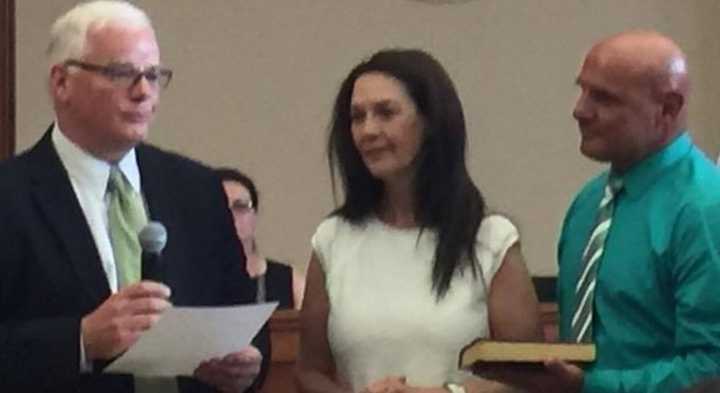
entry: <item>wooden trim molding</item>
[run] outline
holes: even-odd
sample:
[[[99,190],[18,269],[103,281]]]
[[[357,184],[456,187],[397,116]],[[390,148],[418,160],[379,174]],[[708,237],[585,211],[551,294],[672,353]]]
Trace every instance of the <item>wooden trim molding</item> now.
[[[271,361],[267,376],[263,387],[260,393],[297,393],[298,391],[294,382],[294,371],[296,359],[299,351],[299,341],[300,329],[299,312],[295,310],[280,310],[274,312],[268,324],[270,333],[271,345]]]
[[[15,150],[15,0],[0,0],[0,160],[7,158],[13,155]]]

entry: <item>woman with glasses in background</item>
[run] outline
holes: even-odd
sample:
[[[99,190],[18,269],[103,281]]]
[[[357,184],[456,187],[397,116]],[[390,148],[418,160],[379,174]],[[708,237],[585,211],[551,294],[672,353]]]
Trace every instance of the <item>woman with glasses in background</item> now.
[[[249,276],[257,281],[257,303],[279,301],[278,309],[301,308],[304,285],[304,277],[291,267],[282,263],[266,258],[258,252],[256,237],[256,225],[259,203],[257,188],[250,178],[236,169],[228,168],[220,168],[215,170],[221,179],[228,201],[228,206],[232,213],[237,236],[241,242],[246,258],[246,268]]]

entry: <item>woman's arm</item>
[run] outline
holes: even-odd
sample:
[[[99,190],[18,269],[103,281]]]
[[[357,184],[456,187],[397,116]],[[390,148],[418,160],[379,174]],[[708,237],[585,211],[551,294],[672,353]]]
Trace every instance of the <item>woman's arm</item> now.
[[[329,300],[325,285],[325,276],[314,252],[308,266],[306,293],[300,314],[301,329],[300,336],[300,349],[296,367],[296,381],[300,392],[309,393],[350,393],[350,389],[339,384],[334,380],[335,374],[335,366],[328,342],[327,329],[327,322],[329,310]]]
[[[493,340],[514,341],[544,341],[540,321],[540,314],[539,305],[532,281],[526,268],[519,241],[509,248],[498,271],[493,278],[490,289],[488,304],[488,310],[490,330],[490,335]]]
[[[508,249],[498,270],[492,280],[488,298],[488,310],[491,339],[507,341],[543,341],[542,328],[540,322],[540,316],[539,305],[532,282],[526,267],[519,242],[517,242]],[[506,392],[521,392],[518,388],[478,377],[468,379],[463,385],[467,393]]]

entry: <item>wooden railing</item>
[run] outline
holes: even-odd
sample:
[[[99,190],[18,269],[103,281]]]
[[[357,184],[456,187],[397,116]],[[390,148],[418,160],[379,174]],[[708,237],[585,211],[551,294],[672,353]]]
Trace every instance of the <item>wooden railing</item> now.
[[[294,371],[295,363],[299,349],[299,334],[300,330],[299,315],[298,311],[294,310],[281,310],[275,312],[272,316],[269,322],[269,327],[271,339],[271,362],[267,377],[263,388],[263,392],[270,393],[293,393],[297,392],[294,382]]]

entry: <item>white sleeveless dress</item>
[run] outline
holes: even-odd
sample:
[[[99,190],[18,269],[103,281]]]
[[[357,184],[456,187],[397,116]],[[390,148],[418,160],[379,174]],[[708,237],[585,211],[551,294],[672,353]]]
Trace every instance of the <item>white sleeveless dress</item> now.
[[[419,229],[400,229],[386,225],[376,218],[369,218],[364,225],[352,225],[340,217],[330,217],[320,224],[312,239],[313,248],[324,272],[330,304],[328,323],[328,339],[340,377],[351,384],[354,391],[358,391],[372,382],[390,375],[406,376],[408,384],[416,386],[439,386],[448,381],[457,381],[460,375],[457,370],[459,351],[476,337],[488,337],[487,296],[490,282],[500,266],[509,247],[518,241],[518,231],[512,223],[502,216],[492,215],[483,219],[478,235],[475,249],[484,282],[479,274],[475,279],[470,270],[455,275],[448,294],[438,303],[431,285],[432,260],[436,245],[434,232],[426,230],[418,240]]]

